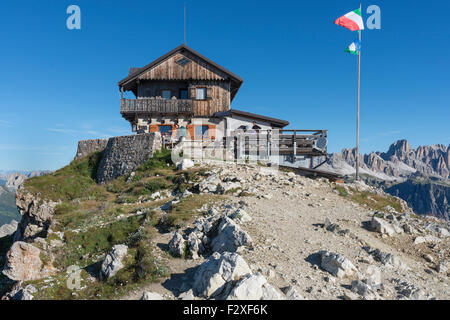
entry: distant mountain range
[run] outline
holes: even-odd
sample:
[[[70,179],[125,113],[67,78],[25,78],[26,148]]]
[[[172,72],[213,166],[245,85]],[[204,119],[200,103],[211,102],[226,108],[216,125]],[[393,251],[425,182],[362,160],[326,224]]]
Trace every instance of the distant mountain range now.
[[[421,146],[415,149],[411,148],[407,140],[399,140],[391,145],[387,152],[373,152],[359,156],[360,172],[363,178],[367,183],[381,187],[390,194],[398,196],[406,201],[417,214],[430,214],[450,220],[450,146],[441,145]],[[333,153],[328,161],[322,168],[323,169],[351,176],[355,175],[356,149],[344,149],[339,153]]]
[[[52,172],[47,170],[46,170],[44,171],[0,171],[0,185],[4,185],[7,188],[15,190],[27,179],[30,178],[37,176],[40,176],[47,173]]]

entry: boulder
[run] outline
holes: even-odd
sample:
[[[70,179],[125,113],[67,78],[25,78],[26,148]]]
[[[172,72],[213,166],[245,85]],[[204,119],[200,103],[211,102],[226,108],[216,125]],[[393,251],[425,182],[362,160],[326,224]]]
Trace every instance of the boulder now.
[[[215,193],[220,194],[224,194],[230,191],[241,189],[241,184],[238,182],[220,182],[217,186]]]
[[[260,273],[255,274],[248,274],[244,276],[241,280],[239,280],[231,291],[226,300],[281,300],[283,299],[282,295],[275,290]]]
[[[190,256],[194,259],[198,259],[199,258],[199,254],[203,253],[204,249],[203,242],[202,244],[203,233],[199,232],[191,232],[188,237],[187,241],[186,241]]]
[[[354,292],[358,294],[365,300],[374,300],[378,298],[378,295],[374,289],[367,283],[363,281],[359,280],[356,280],[351,283],[351,288],[352,292]]]
[[[198,184],[199,191],[203,193],[216,193],[218,184],[221,182],[218,176],[216,175],[212,175],[203,180]]]
[[[195,297],[192,289],[191,289],[187,291],[182,293],[178,296],[178,299],[183,300],[195,300]]]
[[[3,274],[12,280],[19,281],[35,280],[52,275],[57,271],[51,264],[43,264],[40,257],[41,253],[40,249],[30,244],[16,240],[6,255],[6,262],[4,267]]]
[[[243,246],[247,246],[251,245],[252,241],[251,237],[234,222],[234,221],[227,217],[223,217],[218,229],[218,233],[216,237],[214,237],[211,243],[211,248],[213,252],[236,252],[239,247]]]
[[[164,299],[161,295],[157,293],[144,291],[140,300],[164,300]]]
[[[238,281],[245,275],[251,272],[250,268],[241,256],[235,253],[227,252],[221,253],[215,252],[203,263],[199,267],[194,276],[194,281],[193,290],[196,295],[207,298],[222,296],[226,297],[230,289],[229,286],[233,281]]]
[[[19,282],[13,286],[12,290],[5,295],[2,299],[9,300],[33,300],[33,294],[37,292],[37,290],[34,286],[30,284],[24,287],[22,286],[22,282]]]
[[[186,170],[190,168],[194,167],[194,162],[192,160],[184,158],[184,159],[177,163],[177,168],[180,170]]]
[[[345,257],[339,254],[323,250],[318,253],[321,255],[321,267],[336,277],[341,278],[354,275],[357,271],[356,267],[352,263],[352,262]]]
[[[251,217],[244,209],[240,208],[238,209],[230,215],[230,217],[231,219],[239,221],[240,223],[244,223],[249,222],[253,219]]]
[[[415,238],[414,243],[414,244],[429,243],[435,243],[440,242],[440,239],[434,236],[430,235],[425,235],[427,236],[419,236]]]
[[[393,236],[396,232],[392,225],[388,222],[382,219],[375,216],[374,216],[371,221],[371,222],[370,226],[372,230],[381,234],[385,234],[391,236]]]
[[[304,299],[291,284],[289,286],[282,289],[283,292],[288,300],[304,300]]]
[[[18,226],[18,222],[16,220],[12,220],[9,224],[5,224],[1,226],[0,227],[0,238],[11,235],[16,231]]]
[[[115,245],[110,252],[106,257],[103,262],[101,266],[100,279],[107,279],[112,277],[117,274],[117,272],[123,268],[124,266],[122,262],[123,258],[127,255],[128,247],[125,245]]]
[[[173,256],[178,257],[182,257],[184,256],[186,243],[183,237],[179,231],[180,230],[176,230],[173,236],[168,245],[169,247],[169,251]]]
[[[407,270],[408,266],[396,256],[390,253],[386,253],[381,251],[377,249],[372,252],[371,253],[375,259],[376,260],[384,264],[385,266],[393,268],[398,268],[402,270]]]
[[[435,270],[439,273],[445,273],[449,270],[448,269],[446,261],[439,261],[441,262],[437,263]]]

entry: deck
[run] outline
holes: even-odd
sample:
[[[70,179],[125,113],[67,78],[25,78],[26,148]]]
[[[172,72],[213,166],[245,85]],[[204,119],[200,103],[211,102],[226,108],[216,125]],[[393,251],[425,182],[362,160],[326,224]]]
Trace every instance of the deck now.
[[[170,99],[148,98],[144,98],[142,99],[121,99],[120,108],[120,112],[124,117],[129,116],[134,116],[136,114],[156,113],[157,114],[193,114],[193,100],[189,99]]]

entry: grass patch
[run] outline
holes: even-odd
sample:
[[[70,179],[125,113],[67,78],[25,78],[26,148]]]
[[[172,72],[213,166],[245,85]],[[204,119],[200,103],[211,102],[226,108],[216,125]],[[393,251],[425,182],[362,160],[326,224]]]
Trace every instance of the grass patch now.
[[[72,265],[77,265],[81,267],[81,290],[72,290],[67,287],[68,274],[64,271],[53,277],[51,286],[43,279],[25,282],[24,285],[32,284],[39,290],[35,295],[35,299],[59,300],[86,299],[116,299],[144,284],[152,282],[168,275],[168,269],[154,258],[153,252],[152,236],[154,228],[153,212],[144,215],[132,217],[112,223],[101,228],[93,228],[83,233],[76,233],[66,232],[65,237],[66,245],[56,255],[55,265],[63,270]],[[100,281],[98,277],[102,259],[99,259],[100,254],[107,254],[115,244],[126,244],[129,248],[127,255],[122,262],[125,266],[113,277],[106,280]]]
[[[340,196],[344,197],[361,205],[365,205],[371,209],[377,211],[384,211],[387,206],[394,208],[398,212],[402,212],[402,208],[401,204],[399,200],[389,195],[378,195],[378,194],[366,191],[359,191],[353,188],[346,188],[342,186],[335,186],[335,190],[337,190]]]
[[[34,194],[40,194],[42,198],[57,201],[59,200],[66,201],[83,198],[96,199],[100,199],[105,198],[104,189],[96,184],[95,179],[97,170],[102,154],[100,151],[91,155],[81,159],[72,161],[69,165],[60,169],[53,173],[38,177],[34,177],[25,181],[25,186],[26,190]]]
[[[208,204],[212,202],[224,199],[224,196],[214,195],[199,195],[195,194],[182,200],[178,203],[172,206],[168,214],[161,219],[159,223],[159,226],[167,230],[174,230],[179,228],[183,226],[193,217],[197,215],[199,210],[203,205]]]
[[[64,269],[71,265],[76,265],[90,263],[89,259],[94,254],[99,254],[108,252],[115,244],[123,244],[127,239],[128,235],[138,229],[143,216],[135,216],[114,222],[102,227],[94,227],[86,232],[79,232],[79,233],[67,231],[64,236],[66,244],[62,249],[64,251],[55,262],[55,266]]]
[[[171,151],[167,149],[162,149],[155,152],[152,157],[139,167],[136,171],[136,173],[144,171],[148,171],[158,169],[175,169],[175,167],[171,159]]]

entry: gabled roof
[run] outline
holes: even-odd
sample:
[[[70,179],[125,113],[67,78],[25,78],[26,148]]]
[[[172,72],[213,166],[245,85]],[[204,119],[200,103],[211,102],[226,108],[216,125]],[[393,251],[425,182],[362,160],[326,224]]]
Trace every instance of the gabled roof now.
[[[157,65],[168,58],[179,52],[187,51],[203,60],[207,63],[213,66],[228,76],[234,84],[234,94],[232,92],[232,97],[243,83],[243,79],[233,73],[227,69],[221,66],[192,49],[184,44],[181,45],[172,50],[164,55],[145,66],[141,68],[136,68],[132,67],[129,71],[129,75],[125,78],[118,82],[119,87],[122,87],[126,84],[138,78],[142,74],[153,67]]]
[[[223,112],[218,112],[214,113],[215,118],[216,117],[233,117],[233,115],[256,120],[259,120],[270,123],[273,127],[277,127],[282,128],[288,125],[289,125],[289,121],[269,117],[261,115],[234,109],[231,109]]]

